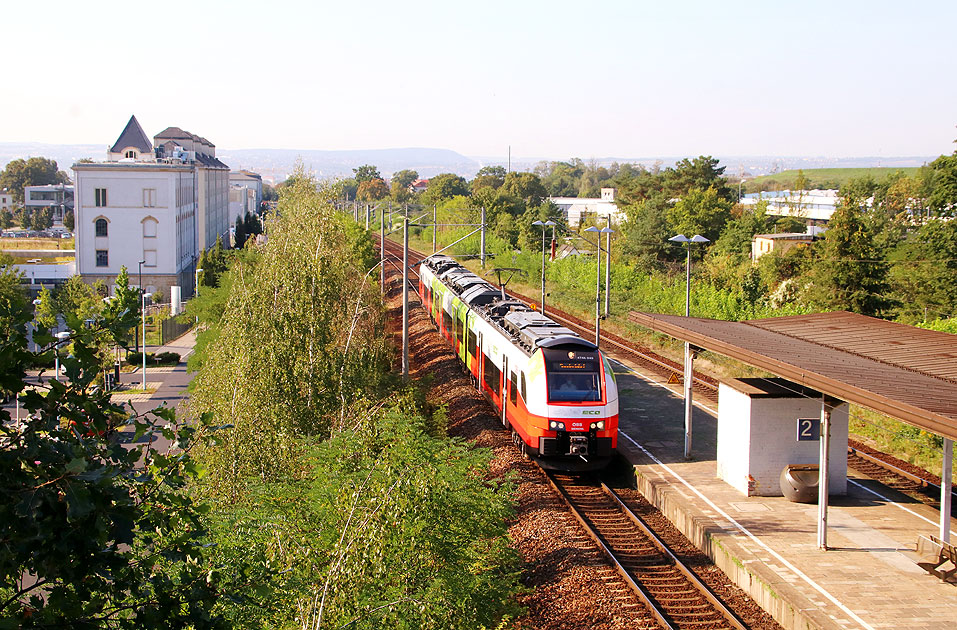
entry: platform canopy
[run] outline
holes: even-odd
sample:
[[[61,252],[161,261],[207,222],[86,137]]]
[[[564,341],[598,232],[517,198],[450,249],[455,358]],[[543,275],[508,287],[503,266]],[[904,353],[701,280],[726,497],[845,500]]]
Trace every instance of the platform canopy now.
[[[713,352],[727,356],[825,394],[874,410],[952,440],[957,440],[957,335],[926,330],[847,312],[822,313],[736,322],[636,312],[629,314],[632,322]]]

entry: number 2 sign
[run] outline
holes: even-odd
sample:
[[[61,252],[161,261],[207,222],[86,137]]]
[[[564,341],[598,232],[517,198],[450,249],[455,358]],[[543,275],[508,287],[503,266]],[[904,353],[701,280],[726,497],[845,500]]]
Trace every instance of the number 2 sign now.
[[[797,441],[818,441],[820,438],[820,418],[799,418],[797,421]]]

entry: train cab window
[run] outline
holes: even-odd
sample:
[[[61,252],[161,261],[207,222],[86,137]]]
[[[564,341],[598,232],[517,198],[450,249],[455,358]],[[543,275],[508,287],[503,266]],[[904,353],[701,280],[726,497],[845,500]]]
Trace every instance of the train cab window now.
[[[488,355],[485,354],[483,364],[483,380],[486,386],[488,387],[497,394],[499,394],[501,370],[496,366]]]
[[[523,371],[521,374],[521,395],[523,400],[527,402],[527,398],[526,379],[525,374]]]
[[[468,349],[469,353],[473,358],[476,356],[477,348],[477,336],[475,332],[469,328],[467,337],[468,343]]]
[[[510,376],[509,399],[512,405],[517,405],[518,384],[517,376],[514,372],[510,372]]]
[[[548,387],[548,396],[550,402],[592,402],[601,400],[600,377],[601,366],[599,352],[592,350],[565,350],[553,349],[543,349]]]

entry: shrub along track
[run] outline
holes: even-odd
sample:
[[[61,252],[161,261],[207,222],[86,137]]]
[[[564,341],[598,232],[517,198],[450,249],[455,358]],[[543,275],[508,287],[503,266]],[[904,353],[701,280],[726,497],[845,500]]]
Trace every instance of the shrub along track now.
[[[431,405],[447,407],[449,436],[467,439],[494,452],[490,475],[497,478],[510,473],[514,475],[516,511],[509,533],[513,546],[523,558],[523,583],[530,590],[517,599],[528,610],[515,627],[548,629],[591,629],[658,628],[657,623],[551,488],[543,472],[535,465],[522,457],[485,400],[469,383],[454,357],[420,306],[417,294],[409,292],[409,336],[411,377],[428,383],[427,398]],[[730,583],[717,568],[707,568],[707,558],[686,541],[685,549],[707,576],[707,580],[714,590],[743,597],[735,608],[753,628],[776,628],[774,622]],[[397,347],[401,347],[401,277],[393,268],[388,268],[386,304],[390,312],[390,331]]]

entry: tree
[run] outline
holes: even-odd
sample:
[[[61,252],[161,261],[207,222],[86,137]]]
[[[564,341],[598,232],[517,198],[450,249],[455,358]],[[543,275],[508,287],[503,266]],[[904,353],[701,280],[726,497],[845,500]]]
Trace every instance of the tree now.
[[[14,225],[14,217],[13,213],[6,209],[0,211],[0,229],[8,229]]]
[[[229,258],[223,246],[221,237],[217,237],[216,242],[212,248],[201,252],[197,269],[201,270],[198,274],[198,284],[202,286],[215,288],[219,286],[221,275],[226,272],[229,266]]]
[[[21,331],[17,329],[24,317],[28,321],[32,315],[30,302],[27,295],[22,286],[22,275],[15,266],[13,257],[0,251],[0,342],[7,342]],[[0,379],[0,391],[7,393],[14,391],[10,384]],[[7,360],[6,356],[0,364]]]
[[[97,319],[90,327],[78,326],[68,340],[72,351],[63,361],[67,379],[45,383],[43,392],[25,388],[25,370],[49,357],[57,340],[45,333],[34,338],[44,349],[39,355],[26,351],[25,327],[33,315],[25,305],[0,300],[0,321],[12,323],[0,340],[0,388],[18,395],[22,409],[19,426],[13,424],[7,408],[0,411],[0,506],[0,626],[27,628],[166,628],[170,627],[225,628],[225,620],[216,610],[222,597],[243,597],[238,591],[239,575],[213,563],[202,520],[207,509],[183,490],[186,482],[199,474],[189,454],[194,443],[213,435],[206,416],[196,424],[179,426],[171,409],[153,410],[154,416],[133,413],[110,402],[109,393],[89,388],[101,370],[95,354],[102,338],[127,333],[137,320],[131,311],[116,320]],[[135,428],[133,444],[129,449],[103,437],[121,421]],[[172,438],[178,450],[174,453],[157,452],[153,439],[162,432]]]
[[[725,225],[731,217],[731,209],[733,204],[728,200],[721,198],[715,188],[709,188],[705,190],[693,188],[669,210],[669,220],[676,232],[684,234],[689,237],[695,234],[700,234],[713,242],[718,239]]]
[[[0,174],[0,189],[7,188],[16,203],[21,205],[24,201],[24,186],[59,184],[66,184],[70,182],[69,178],[65,172],[59,170],[56,161],[40,157],[32,157],[27,160],[17,159],[8,163],[6,167]]]
[[[412,194],[409,190],[410,185],[419,178],[417,171],[413,170],[401,170],[393,174],[390,182],[391,196],[394,201],[402,203],[411,199]]]
[[[732,201],[736,195],[723,176],[726,167],[718,167],[719,160],[710,156],[700,156],[692,160],[684,159],[678,162],[674,168],[665,171],[665,177],[666,185],[673,197],[683,196],[693,189],[706,190],[713,187],[718,198],[727,201]]]
[[[471,191],[474,194],[483,188],[490,188],[497,191],[504,184],[506,176],[506,171],[504,167],[498,166],[485,166],[480,169],[470,184]]]
[[[239,249],[243,248],[247,239],[247,234],[245,230],[245,223],[242,215],[237,215],[237,217],[234,226],[234,248]]]
[[[378,179],[379,180],[383,179],[376,166],[366,164],[353,169],[355,174],[354,178],[358,184],[365,181],[369,181]]]
[[[64,213],[63,221],[64,227],[68,230],[72,232],[75,227],[75,217],[73,209],[67,209]]]
[[[927,200],[928,207],[939,216],[954,216],[957,205],[957,153],[950,156],[940,156],[929,165],[928,183],[930,190]]]
[[[117,320],[124,317],[127,312],[132,312],[137,319],[140,315],[141,303],[139,288],[130,286],[128,269],[122,265],[120,272],[117,276],[114,287],[114,295],[108,300],[104,315],[107,319]],[[130,339],[128,335],[122,335],[113,339],[115,343],[125,347],[129,345]]]
[[[908,321],[923,320],[928,313],[932,319],[957,313],[957,221],[936,218],[928,221],[899,243],[891,255],[892,265],[888,278],[901,304],[901,316]]]
[[[359,183],[357,193],[357,199],[361,201],[374,201],[385,198],[389,195],[389,189],[383,180],[380,178],[378,179],[364,180]]]
[[[881,316],[893,304],[889,298],[888,269],[885,252],[877,244],[880,236],[869,222],[867,216],[861,207],[845,199],[832,216],[823,240],[819,243],[817,260],[811,274],[813,285],[811,295],[818,307],[829,310],[846,310],[872,316]]]
[[[510,194],[524,201],[528,207],[535,207],[540,206],[547,197],[547,192],[539,177],[533,173],[523,172],[511,172],[506,175],[504,182],[501,188],[503,192]]]
[[[424,194],[427,201],[431,203],[438,203],[456,196],[468,196],[470,191],[466,180],[460,176],[450,173],[443,173],[431,178]]]

